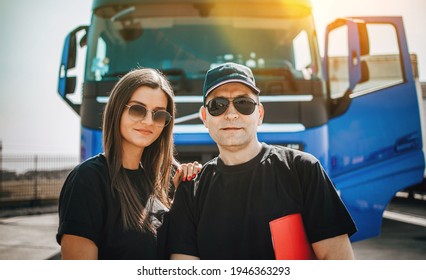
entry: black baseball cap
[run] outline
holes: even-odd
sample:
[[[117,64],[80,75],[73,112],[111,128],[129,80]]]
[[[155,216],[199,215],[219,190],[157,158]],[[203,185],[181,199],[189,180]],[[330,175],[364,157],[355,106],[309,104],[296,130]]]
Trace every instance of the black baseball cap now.
[[[211,69],[207,72],[204,83],[203,92],[203,104],[205,107],[205,101],[208,94],[218,87],[225,84],[235,82],[241,83],[249,87],[255,94],[259,94],[260,92],[259,88],[256,87],[255,80],[252,72],[250,68],[244,65],[239,64],[230,62],[222,64]]]

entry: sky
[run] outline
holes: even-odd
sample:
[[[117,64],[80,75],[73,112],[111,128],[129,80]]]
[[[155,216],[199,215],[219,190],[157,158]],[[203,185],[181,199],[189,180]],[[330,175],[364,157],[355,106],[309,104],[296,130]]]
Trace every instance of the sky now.
[[[64,38],[68,32],[80,25],[90,24],[91,0],[16,0],[10,1],[0,0],[0,37],[0,139],[3,154],[18,155],[63,155],[78,156],[80,141],[80,117],[57,95],[57,79]],[[327,24],[339,17],[373,15],[403,16],[410,52],[418,55],[420,81],[426,81],[426,38],[425,34],[426,20],[426,0],[358,0],[354,1],[344,0],[312,0],[319,41],[322,52],[324,43],[324,32]]]

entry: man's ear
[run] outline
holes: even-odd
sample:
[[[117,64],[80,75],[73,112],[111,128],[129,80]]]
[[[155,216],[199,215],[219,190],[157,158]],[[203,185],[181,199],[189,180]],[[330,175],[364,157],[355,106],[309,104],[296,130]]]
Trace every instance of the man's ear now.
[[[259,113],[258,126],[260,126],[262,124],[264,116],[264,108],[262,104],[263,103],[259,103],[258,107]]]
[[[199,116],[200,118],[203,122],[206,128],[208,128],[206,121],[206,107],[202,106],[201,106],[199,110]]]

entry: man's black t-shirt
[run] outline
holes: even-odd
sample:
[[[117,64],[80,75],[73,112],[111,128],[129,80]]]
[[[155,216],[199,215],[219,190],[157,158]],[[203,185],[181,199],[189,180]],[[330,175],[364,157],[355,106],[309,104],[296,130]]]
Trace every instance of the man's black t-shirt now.
[[[170,252],[197,256],[203,259],[275,259],[269,227],[269,221],[294,213],[301,213],[308,238],[311,243],[347,233],[349,236],[356,232],[356,227],[330,180],[317,159],[306,153],[281,147],[262,144],[262,150],[255,158],[241,165],[226,166],[219,157],[207,163],[203,168],[197,179],[189,186],[182,186],[178,188],[170,214],[169,242]]]
[[[93,241],[98,248],[98,259],[156,259],[164,257],[158,251],[156,234],[129,229],[124,230],[122,220],[119,200],[117,194],[113,195],[110,185],[110,178],[106,158],[101,154],[85,161],[74,169],[67,178],[61,191],[59,207],[59,226],[56,238],[59,245],[63,234],[69,234],[84,237]],[[150,221],[158,228],[162,225],[163,216],[168,210],[162,203],[151,198],[152,188],[145,177],[144,170],[141,168],[137,170],[125,170],[130,180],[138,191],[142,202],[150,212]]]

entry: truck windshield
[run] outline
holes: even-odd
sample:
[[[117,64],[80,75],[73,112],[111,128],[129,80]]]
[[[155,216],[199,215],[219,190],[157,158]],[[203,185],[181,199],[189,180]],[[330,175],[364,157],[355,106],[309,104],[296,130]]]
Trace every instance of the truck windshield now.
[[[88,55],[85,73],[85,81],[101,81],[114,80],[131,70],[140,67],[152,67],[160,70],[172,80],[188,81],[192,84],[201,84],[207,70],[220,63],[231,61],[247,65],[253,69],[257,82],[263,93],[274,95],[283,94],[304,94],[309,86],[302,86],[318,76],[318,54],[313,36],[314,32],[313,20],[310,13],[292,13],[288,18],[283,15],[272,17],[268,11],[268,17],[262,17],[262,10],[257,11],[255,6],[239,14],[230,16],[229,12],[220,12],[224,9],[196,9],[183,5],[178,7],[169,7],[170,12],[164,11],[164,6],[160,7],[143,5],[117,9],[112,11],[111,7],[96,11],[92,20],[92,29],[89,33],[88,46]],[[180,83],[174,83],[176,94],[199,94],[197,87],[175,86]],[[169,15],[173,9],[175,14]]]

